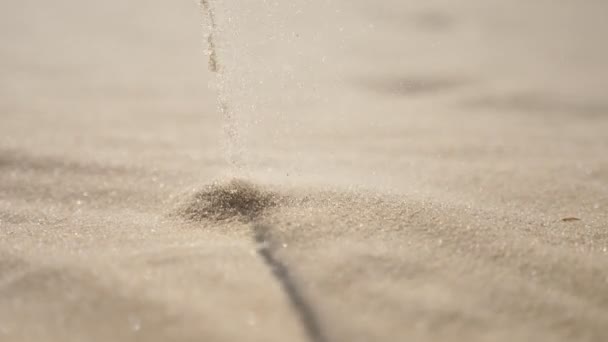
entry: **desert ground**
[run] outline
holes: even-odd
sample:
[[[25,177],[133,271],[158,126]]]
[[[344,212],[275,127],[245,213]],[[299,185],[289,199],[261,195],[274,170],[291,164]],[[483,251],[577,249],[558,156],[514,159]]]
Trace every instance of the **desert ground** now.
[[[195,0],[57,0],[53,1],[5,0],[0,2],[0,341],[604,341],[608,340],[608,54],[607,1],[389,0],[263,1],[214,0],[215,42],[221,73],[208,69],[209,18]]]

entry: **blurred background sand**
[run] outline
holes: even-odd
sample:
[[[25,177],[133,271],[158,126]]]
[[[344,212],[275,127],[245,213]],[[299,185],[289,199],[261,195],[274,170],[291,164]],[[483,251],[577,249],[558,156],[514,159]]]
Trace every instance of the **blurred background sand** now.
[[[217,79],[207,68],[204,18],[196,1],[5,0],[0,3],[0,341],[302,341],[311,340],[281,284],[258,254],[267,247],[288,270],[317,320],[325,341],[504,341],[508,340],[601,341],[608,339],[608,84],[605,1],[362,1],[215,1],[219,27],[218,42],[225,75],[219,79],[234,110],[239,138],[235,145],[246,168],[236,171],[227,163],[224,121],[217,109]],[[257,220],[269,227],[269,247],[256,245],[250,224],[239,222],[187,222],[175,216],[175,208],[208,183],[239,176],[292,200],[268,210]]]

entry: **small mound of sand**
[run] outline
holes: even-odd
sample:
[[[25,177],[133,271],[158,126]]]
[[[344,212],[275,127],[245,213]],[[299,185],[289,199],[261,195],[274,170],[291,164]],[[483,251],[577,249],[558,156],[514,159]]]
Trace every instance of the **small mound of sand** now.
[[[227,183],[214,183],[195,193],[193,197],[179,210],[179,215],[188,220],[200,222],[209,220],[216,221],[235,219],[243,221],[249,221],[254,219],[260,215],[264,210],[277,204],[278,196],[274,193],[261,189],[257,186],[246,181],[237,179],[233,179]]]

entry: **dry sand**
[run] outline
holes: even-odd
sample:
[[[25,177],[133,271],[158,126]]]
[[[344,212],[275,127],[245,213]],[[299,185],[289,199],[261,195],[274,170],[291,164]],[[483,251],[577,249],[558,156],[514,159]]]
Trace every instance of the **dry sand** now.
[[[345,1],[217,1],[219,56],[226,71],[219,80],[234,113],[235,143],[225,142],[224,120],[217,110],[216,77],[206,69],[203,17],[196,1],[3,0],[0,4],[0,341],[604,341],[608,339],[608,86],[606,1]],[[230,153],[245,166],[237,171],[226,160]]]

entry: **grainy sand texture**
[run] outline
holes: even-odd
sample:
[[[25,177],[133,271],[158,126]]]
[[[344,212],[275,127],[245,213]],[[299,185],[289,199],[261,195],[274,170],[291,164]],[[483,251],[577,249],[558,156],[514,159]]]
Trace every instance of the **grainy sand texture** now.
[[[52,1],[4,0],[0,2],[0,342],[134,341],[301,341],[305,342],[456,341],[608,341],[608,5],[607,1],[389,0],[275,1],[197,0],[56,0]]]

